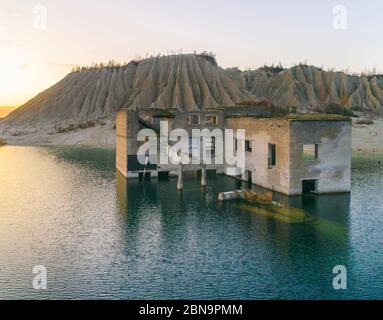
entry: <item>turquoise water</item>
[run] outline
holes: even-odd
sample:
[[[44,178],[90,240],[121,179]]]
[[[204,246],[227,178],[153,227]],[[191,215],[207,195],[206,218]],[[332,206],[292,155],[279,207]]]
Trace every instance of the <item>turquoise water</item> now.
[[[383,156],[354,158],[352,177],[353,185],[351,194],[288,198],[275,193],[274,199],[304,209],[316,219],[307,223],[290,224],[244,210],[241,201],[222,203],[217,202],[217,192],[236,189],[239,182],[224,176],[209,176],[207,191],[201,190],[198,179],[191,177],[186,180],[184,192],[176,192],[176,180],[172,179],[142,183],[126,180],[114,171],[114,150],[83,148],[40,148],[7,146],[0,149],[0,299],[12,298],[19,299],[83,299],[246,299],[383,299]],[[36,265],[45,265],[48,271],[48,288],[44,292],[32,289],[32,268]],[[348,290],[337,291],[332,288],[332,268],[337,265],[345,265],[348,271]]]

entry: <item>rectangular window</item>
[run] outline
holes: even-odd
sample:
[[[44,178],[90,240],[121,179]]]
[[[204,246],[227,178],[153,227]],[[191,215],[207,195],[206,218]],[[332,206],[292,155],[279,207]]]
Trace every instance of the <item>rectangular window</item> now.
[[[234,151],[237,151],[238,147],[238,142],[237,138],[234,138]]]
[[[200,116],[198,115],[192,115],[188,117],[188,121],[189,125],[199,125],[200,123]]]
[[[308,161],[310,161],[318,159],[318,144],[304,144],[302,150],[302,154],[303,160]]]
[[[252,142],[249,140],[245,140],[245,151],[248,152],[252,152]]]
[[[271,166],[275,166],[276,164],[276,145],[274,144],[269,144],[268,147],[268,165]]]
[[[211,125],[217,125],[218,123],[218,117],[216,116],[206,116],[206,124]]]

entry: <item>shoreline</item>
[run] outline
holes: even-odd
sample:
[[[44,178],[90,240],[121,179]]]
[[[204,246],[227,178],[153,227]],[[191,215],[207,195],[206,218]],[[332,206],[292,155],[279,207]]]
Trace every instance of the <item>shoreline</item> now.
[[[98,124],[93,127],[82,129],[76,129],[70,132],[58,133],[51,127],[30,127],[22,126],[10,128],[4,128],[0,121],[0,139],[4,139],[8,145],[13,146],[73,146],[96,147],[107,147],[111,148],[115,147],[116,141],[116,133],[114,121],[108,120],[101,124]],[[365,125],[367,124],[359,125],[355,123],[359,120],[353,118],[352,125],[352,154],[375,155],[383,154],[383,118],[374,119],[374,124]]]

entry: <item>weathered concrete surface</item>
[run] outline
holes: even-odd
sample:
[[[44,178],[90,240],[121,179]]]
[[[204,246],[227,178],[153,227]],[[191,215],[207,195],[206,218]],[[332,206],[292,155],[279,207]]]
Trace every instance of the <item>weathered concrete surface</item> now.
[[[127,174],[127,112],[123,110],[116,113],[116,167],[126,178]]]
[[[351,123],[347,121],[292,121],[290,131],[290,194],[300,194],[302,190],[302,179],[317,179],[317,193],[349,192],[351,188]],[[318,144],[318,158],[314,160],[304,160],[302,154],[303,144]]]
[[[246,161],[245,170],[252,172],[252,183],[288,195],[297,195],[302,193],[302,180],[317,180],[317,193],[349,192],[351,188],[351,123],[347,120],[335,119],[327,120],[323,119],[317,120],[307,119],[303,120],[287,118],[262,119],[249,117],[227,118],[226,123],[228,128],[246,130],[246,140],[252,141],[252,152],[246,152]],[[308,161],[303,159],[303,144],[318,144],[318,159]],[[268,144],[276,144],[276,166],[268,166]],[[247,180],[245,171],[241,178]]]
[[[244,199],[244,191],[242,190],[235,190],[237,191],[220,192],[218,195],[218,200],[221,201],[231,200],[238,199]]]
[[[116,167],[123,175],[128,176],[128,156],[132,155],[136,156],[139,145],[139,143],[137,140],[137,135],[140,129],[140,125],[138,119],[137,112],[133,110],[122,109],[121,111],[117,112],[116,117]],[[136,174],[134,174],[134,177],[139,176]]]
[[[289,192],[289,123],[288,119],[275,121],[274,119],[260,119],[248,117],[227,118],[227,127],[233,129],[246,129],[246,140],[252,141],[252,152],[246,152],[246,170],[252,171],[252,182],[257,185],[286,194],[290,193]],[[271,167],[268,164],[268,143],[276,144],[276,150],[277,158],[276,165]],[[243,181],[247,179],[244,172],[242,176]]]
[[[348,192],[351,188],[351,123],[348,119],[341,116],[329,115],[300,115],[277,118],[259,118],[248,116],[230,116],[224,117],[223,113],[211,111],[203,112],[198,111],[176,115],[169,126],[168,130],[179,128],[185,129],[191,138],[193,129],[235,129],[245,129],[246,135],[246,140],[250,141],[252,147],[251,151],[246,152],[245,169],[241,177],[242,181],[251,179],[252,183],[284,194],[292,195],[301,194],[304,180],[316,180],[316,193]],[[139,170],[131,159],[137,156],[138,146],[137,135],[141,127],[137,111],[124,109],[117,113],[117,125],[116,168],[127,177],[139,177]],[[155,177],[159,171],[165,171],[172,175],[179,175],[178,189],[182,189],[183,185],[182,173],[177,166],[170,164],[161,164],[152,172]],[[303,158],[303,144],[318,145],[318,158],[308,161]],[[269,144],[276,145],[276,164],[269,164]],[[201,163],[199,159],[198,163],[187,165],[182,169],[185,171],[199,171]],[[206,169],[218,169],[221,173],[224,166],[213,161]],[[187,119],[192,115],[199,116],[199,123],[191,124]],[[216,121],[212,124],[207,123],[208,116],[217,116]],[[207,185],[204,171],[201,180],[202,186]]]

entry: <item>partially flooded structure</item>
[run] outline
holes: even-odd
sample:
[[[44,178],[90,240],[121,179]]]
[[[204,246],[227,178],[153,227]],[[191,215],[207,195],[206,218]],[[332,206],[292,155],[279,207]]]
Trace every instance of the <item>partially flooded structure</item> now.
[[[318,114],[290,115],[279,117],[268,117],[250,108],[232,107],[234,108],[214,108],[203,111],[181,113],[176,110],[141,112],[129,109],[123,109],[117,113],[116,126],[117,135],[116,152],[116,167],[126,178],[143,178],[148,176],[155,177],[162,175],[179,175],[188,170],[215,170],[217,174],[227,174],[256,185],[288,195],[299,195],[305,193],[326,193],[349,192],[351,188],[351,123],[349,118],[337,115],[322,115]],[[234,133],[233,148],[235,153],[239,145],[244,145],[245,156],[244,167],[239,175],[227,173],[226,164],[212,163],[205,165],[198,163],[191,164],[183,167],[170,164],[162,165],[160,161],[140,164],[137,158],[137,153],[141,143],[137,141],[138,132],[145,127],[158,133],[160,138],[160,121],[168,121],[167,134],[174,129],[183,129],[190,134],[195,129],[222,130],[231,129],[235,132],[241,129],[245,129],[245,136],[237,137]],[[213,155],[217,152],[215,136],[210,139],[208,149]],[[190,138],[190,150],[195,146],[194,139]]]
[[[230,117],[226,118],[226,127],[235,129],[242,128],[246,130],[246,166],[241,178],[257,185],[288,195],[299,195],[303,193],[324,193],[349,192],[351,188],[351,123],[349,118],[336,115],[320,115],[309,114],[305,115],[295,115],[273,118],[261,118],[242,116]]]

